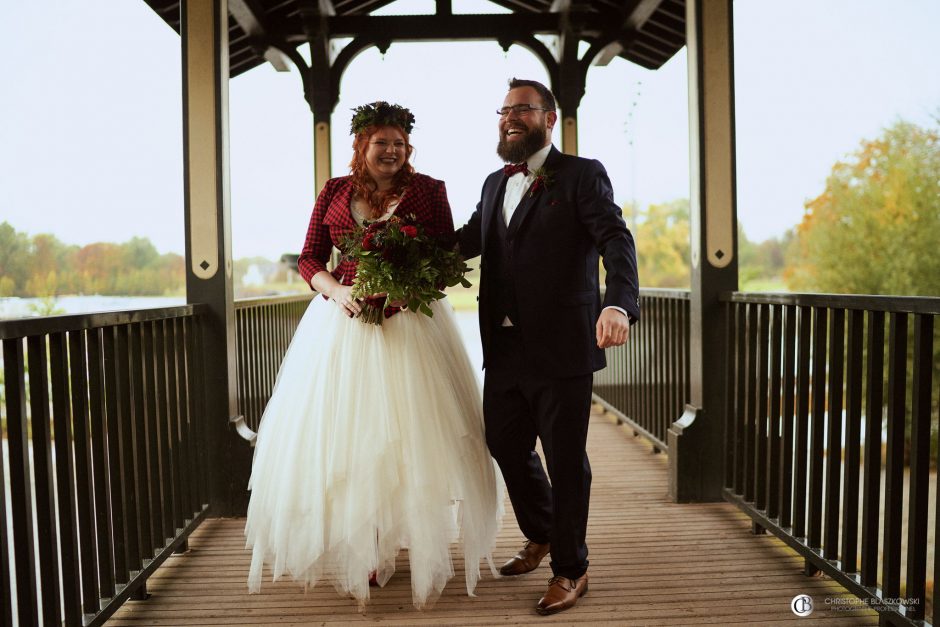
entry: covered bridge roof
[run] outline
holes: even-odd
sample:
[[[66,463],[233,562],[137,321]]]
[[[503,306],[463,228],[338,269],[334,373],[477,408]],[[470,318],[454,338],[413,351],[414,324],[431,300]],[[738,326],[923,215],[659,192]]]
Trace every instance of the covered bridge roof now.
[[[395,41],[496,40],[507,49],[512,43],[526,44],[540,34],[567,36],[590,44],[594,63],[604,65],[617,55],[648,69],[657,69],[685,45],[685,0],[490,0],[495,4],[510,10],[510,14],[453,14],[450,0],[436,0],[436,13],[427,15],[375,16],[370,13],[391,3],[395,0],[228,0],[230,75],[236,76],[268,61],[278,66],[284,63],[284,57],[297,58],[296,50],[302,44],[346,37],[362,38],[383,50]],[[180,0],[144,0],[175,31],[180,32]]]

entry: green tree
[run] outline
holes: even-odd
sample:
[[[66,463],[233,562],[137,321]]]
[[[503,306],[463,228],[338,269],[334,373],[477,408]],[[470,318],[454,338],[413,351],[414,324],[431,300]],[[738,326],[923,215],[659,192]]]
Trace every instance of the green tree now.
[[[802,221],[797,228],[794,254],[789,257],[785,278],[791,289],[802,291],[865,294],[894,294],[934,296],[940,294],[940,256],[937,248],[940,241],[940,136],[937,131],[901,121],[888,128],[877,139],[864,141],[848,160],[834,164],[823,193],[807,203]]]

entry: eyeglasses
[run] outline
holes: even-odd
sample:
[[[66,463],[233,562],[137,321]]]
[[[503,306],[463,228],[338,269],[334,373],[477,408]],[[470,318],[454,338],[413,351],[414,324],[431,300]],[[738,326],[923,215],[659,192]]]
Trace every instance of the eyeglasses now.
[[[508,117],[511,112],[519,116],[523,116],[532,111],[546,111],[544,112],[554,111],[554,109],[533,106],[529,104],[519,104],[509,107],[504,107],[496,111],[500,117]]]

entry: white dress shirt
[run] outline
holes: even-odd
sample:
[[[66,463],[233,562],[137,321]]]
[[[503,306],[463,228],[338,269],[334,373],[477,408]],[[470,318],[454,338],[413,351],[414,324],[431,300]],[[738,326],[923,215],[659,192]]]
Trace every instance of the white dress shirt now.
[[[526,176],[519,172],[508,178],[505,188],[502,211],[504,222],[508,226],[514,212],[520,203],[524,195],[536,178],[535,171],[542,167],[552,147],[550,143],[530,156],[526,161],[529,172]],[[608,306],[603,309],[614,309],[622,313],[629,318],[629,314],[622,308],[617,306]],[[502,326],[513,326],[512,321],[507,317],[502,321]]]
[[[507,179],[503,202],[502,212],[505,224],[508,225],[515,210],[521,201],[524,195],[536,178],[535,171],[543,166],[552,146],[548,144],[528,158],[526,162],[529,172],[524,176],[520,171]]]

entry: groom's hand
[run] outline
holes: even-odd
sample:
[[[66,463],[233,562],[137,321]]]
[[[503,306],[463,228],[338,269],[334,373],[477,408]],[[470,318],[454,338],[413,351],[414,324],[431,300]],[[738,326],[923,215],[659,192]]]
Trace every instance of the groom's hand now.
[[[596,338],[598,347],[604,349],[613,346],[619,346],[624,344],[628,340],[630,327],[628,318],[626,314],[613,308],[605,308],[601,313],[596,325]]]

